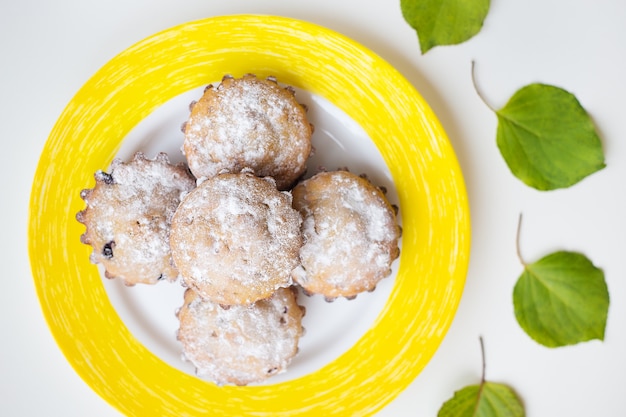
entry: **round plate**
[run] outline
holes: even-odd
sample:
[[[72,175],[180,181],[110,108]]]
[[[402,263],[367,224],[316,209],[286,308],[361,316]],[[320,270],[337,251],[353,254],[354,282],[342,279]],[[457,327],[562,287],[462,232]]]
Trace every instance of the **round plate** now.
[[[79,90],[57,121],[44,148],[34,180],[30,203],[29,247],[32,270],[41,306],[55,339],[73,367],[97,393],[125,414],[171,416],[212,414],[217,415],[373,415],[408,386],[429,361],[445,335],[459,303],[467,270],[470,238],[468,204],[462,176],[454,152],[434,114],[416,90],[396,70],[372,52],[340,34],[307,22],[272,16],[239,15],[210,18],[174,27],[137,43],[111,60]],[[238,76],[252,72],[261,77],[273,75],[284,83],[326,98],[360,125],[378,149],[390,171],[399,201],[403,231],[400,263],[388,300],[372,325],[349,350],[315,372],[280,383],[245,387],[217,386],[168,365],[138,341],[117,314],[108,297],[98,268],[88,262],[91,248],[79,242],[84,228],[73,216],[84,207],[78,193],[93,183],[93,172],[109,165],[127,134],[156,108],[178,95],[221,78],[226,73]]]

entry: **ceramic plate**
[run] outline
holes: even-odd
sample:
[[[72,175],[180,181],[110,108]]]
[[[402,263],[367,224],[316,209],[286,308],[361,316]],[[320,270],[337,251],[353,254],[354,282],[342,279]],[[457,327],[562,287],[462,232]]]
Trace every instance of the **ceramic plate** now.
[[[462,175],[452,148],[434,113],[412,85],[380,57],[345,36],[311,23],[274,16],[239,15],[210,18],[177,26],[145,39],[113,58],[80,89],[60,116],[44,148],[34,180],[30,208],[29,248],[33,275],[44,315],[56,340],[72,366],[98,394],[127,415],[191,416],[200,415],[370,415],[380,410],[414,380],[438,348],[455,314],[463,289],[468,262],[470,237],[468,205]],[[174,335],[176,324],[173,311],[180,302],[180,288],[177,283],[127,288],[103,279],[98,267],[89,263],[91,248],[79,242],[85,227],[73,217],[83,206],[79,190],[94,186],[93,172],[107,168],[114,157],[127,158],[139,149],[150,156],[163,149],[176,161],[182,139],[179,127],[187,114],[186,103],[199,97],[203,86],[220,80],[224,74],[240,76],[246,73],[275,77],[282,83],[296,87],[298,99],[308,105],[310,118],[317,128],[313,139],[317,152],[310,164],[310,173],[320,164],[330,169],[345,166],[388,188],[389,199],[400,207],[400,220],[403,230],[400,259],[394,264],[394,273],[373,292],[330,304],[313,296],[300,301],[307,306],[306,334],[301,341],[300,351],[288,371],[263,383],[245,387],[217,386],[194,376],[192,367],[181,361]]]

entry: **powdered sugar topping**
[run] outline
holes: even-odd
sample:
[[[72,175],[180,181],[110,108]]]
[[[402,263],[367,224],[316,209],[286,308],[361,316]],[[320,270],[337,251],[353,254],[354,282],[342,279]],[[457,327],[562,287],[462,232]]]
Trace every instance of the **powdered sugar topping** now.
[[[302,230],[305,242],[300,251],[302,266],[294,272],[294,278],[306,288],[329,286],[333,288],[330,292],[335,295],[350,294],[373,288],[378,281],[389,274],[392,261],[397,257],[397,242],[399,231],[393,211],[380,191],[364,180],[352,174],[338,171],[336,172],[319,174],[299,185],[304,188],[295,194],[301,197],[295,202],[303,216]]]
[[[202,296],[223,304],[233,304],[249,303],[268,296],[276,289],[291,284],[290,272],[298,265],[297,253],[301,245],[300,216],[291,206],[291,194],[277,191],[273,183],[249,174],[224,174],[206,180],[184,199],[174,218],[172,234],[172,248],[174,259],[186,283],[200,292]]]
[[[311,150],[310,138],[311,129],[304,112],[291,93],[280,87],[275,83],[249,76],[236,80],[228,79],[217,87],[209,89],[193,109],[185,128],[185,140],[183,149],[193,173],[198,177],[210,177],[224,171],[236,173],[247,167],[251,167],[261,176],[271,176],[276,178],[279,188],[284,189],[304,172],[306,162]]]
[[[107,276],[123,278],[129,285],[138,282],[152,282],[164,278],[171,280],[176,279],[177,275],[170,256],[169,238],[171,220],[180,201],[180,194],[194,188],[196,183],[185,167],[170,165],[166,156],[160,155],[154,160],[148,160],[141,154],[137,154],[131,163],[123,163],[117,159],[113,162],[110,174],[100,172],[96,173],[97,185],[91,190],[87,190],[82,194],[87,206],[80,216],[87,227],[84,239],[95,247],[91,257],[92,262],[103,264],[107,271]]]
[[[179,313],[180,325],[178,336],[183,345],[184,357],[195,365],[199,376],[206,377],[219,384],[232,383],[242,385],[262,380],[277,373],[284,371],[297,349],[298,340],[302,333],[301,320],[302,312],[296,303],[294,294],[291,289],[279,289],[272,297],[258,302],[251,306],[236,306],[223,307],[189,293],[185,294],[186,302]]]

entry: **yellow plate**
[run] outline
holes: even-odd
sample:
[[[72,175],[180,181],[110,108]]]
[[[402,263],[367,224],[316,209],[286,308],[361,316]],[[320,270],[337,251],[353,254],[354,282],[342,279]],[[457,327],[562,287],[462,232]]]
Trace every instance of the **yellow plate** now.
[[[243,15],[210,18],[177,26],[143,40],[112,59],[84,85],[66,107],[52,131],[41,156],[33,184],[30,207],[29,249],[33,275],[44,315],[57,342],[76,372],[103,398],[127,415],[181,416],[220,415],[293,416],[370,415],[381,409],[411,383],[432,357],[452,321],[463,290],[469,257],[470,235],[468,205],[463,179],[454,152],[434,114],[416,90],[392,67],[375,54],[342,35],[316,25],[283,17]],[[294,380],[265,386],[219,387],[170,367],[140,344],[123,323],[109,301],[99,271],[87,260],[91,249],[78,241],[85,228],[74,219],[75,213],[84,207],[78,193],[92,184],[94,171],[108,166],[129,131],[156,108],[177,95],[221,78],[226,72],[238,77],[249,71],[260,76],[276,75],[280,81],[325,97],[361,125],[381,152],[396,186],[402,214],[403,238],[399,269],[389,299],[373,325],[348,351],[316,372]]]

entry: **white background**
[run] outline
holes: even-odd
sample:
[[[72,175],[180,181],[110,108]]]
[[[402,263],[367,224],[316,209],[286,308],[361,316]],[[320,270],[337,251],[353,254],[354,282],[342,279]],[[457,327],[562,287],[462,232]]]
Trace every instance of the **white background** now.
[[[485,338],[488,380],[510,384],[523,399],[528,416],[626,416],[624,397],[626,390],[626,186],[626,129],[623,100],[626,94],[626,3],[614,0],[539,0],[511,1],[493,0],[484,28],[476,37],[461,45],[436,48],[421,56],[415,33],[402,18],[399,1],[367,0],[318,0],[307,2],[290,0],[222,1],[111,0],[1,1],[0,6],[0,137],[5,147],[0,173],[2,237],[0,244],[3,274],[0,295],[0,414],[10,416],[118,416],[118,412],[98,397],[74,372],[56,346],[41,313],[29,268],[26,237],[29,193],[38,158],[51,128],[67,103],[90,76],[115,55],[144,37],[180,23],[216,15],[240,13],[274,14],[308,20],[348,35],[386,59],[414,84],[438,115],[454,146],[465,175],[472,213],[472,252],[466,287],[456,318],[435,357],[412,385],[379,414],[383,416],[435,416],[442,403],[456,390],[479,381],[481,369],[479,335]],[[527,187],[510,174],[495,144],[496,117],[479,99],[472,86],[470,70],[473,59],[482,91],[494,107],[501,107],[518,88],[535,81],[557,85],[574,93],[593,118],[603,139],[607,167],[569,189],[543,193]],[[594,341],[566,348],[548,349],[537,344],[521,331],[513,315],[512,289],[522,269],[515,252],[515,234],[519,212],[525,214],[521,239],[524,256],[530,262],[558,248],[583,252],[605,272],[611,299],[605,342]]]

